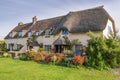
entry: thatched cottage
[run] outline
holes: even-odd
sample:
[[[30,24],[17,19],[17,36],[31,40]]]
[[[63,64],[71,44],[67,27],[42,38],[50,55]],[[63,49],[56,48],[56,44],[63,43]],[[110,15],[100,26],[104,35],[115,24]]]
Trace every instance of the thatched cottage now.
[[[66,15],[58,17],[47,19],[41,20],[37,20],[37,16],[33,17],[32,22],[28,23],[25,23],[25,24],[21,22],[11,31],[10,32],[5,38],[5,41],[7,49],[10,49],[10,51],[16,51],[19,53],[23,53],[28,49],[28,45],[34,46],[34,48],[38,48],[38,46],[43,46],[43,47],[46,51],[50,51],[61,52],[66,49],[69,45],[69,42],[77,39],[77,40],[81,42],[81,44],[85,46],[87,45],[87,41],[89,38],[86,33],[89,31],[90,31],[94,32],[96,36],[103,35],[104,37],[108,37],[110,35],[111,31],[114,33],[115,33],[115,28],[114,21],[111,17],[106,11],[103,7],[104,6],[100,6],[98,7],[97,7],[80,11],[72,12],[70,12]],[[74,49],[75,51],[78,47],[77,43],[75,46],[74,44]],[[31,36],[33,40],[30,40]]]

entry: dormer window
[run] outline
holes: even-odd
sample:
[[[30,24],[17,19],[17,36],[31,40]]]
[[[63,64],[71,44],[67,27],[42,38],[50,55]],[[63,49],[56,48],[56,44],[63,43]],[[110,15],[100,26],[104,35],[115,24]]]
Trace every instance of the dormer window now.
[[[12,33],[13,32],[9,33],[9,37],[12,37]]]
[[[62,35],[68,35],[70,33],[66,30],[62,30]]]
[[[38,30],[36,33],[35,31],[35,35],[38,36],[39,34]]]
[[[31,37],[32,33],[33,32],[28,32],[28,37]]]
[[[50,37],[51,31],[52,30],[48,29],[45,31],[45,36],[48,37]]]
[[[108,25],[108,33],[109,35],[112,31],[111,26]]]
[[[22,32],[18,32],[18,37],[22,37]]]

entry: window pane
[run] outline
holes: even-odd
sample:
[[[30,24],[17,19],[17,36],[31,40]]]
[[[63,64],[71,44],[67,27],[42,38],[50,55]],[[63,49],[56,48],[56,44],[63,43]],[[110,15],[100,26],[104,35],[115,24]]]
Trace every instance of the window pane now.
[[[12,37],[12,33],[11,34],[10,32],[9,37]]]
[[[33,34],[31,32],[28,32],[28,37],[29,37]]]
[[[36,32],[35,35],[38,36],[39,34],[39,32]]]
[[[22,37],[22,32],[18,32],[18,36],[21,37]]]
[[[49,29],[45,31],[45,35],[50,35],[50,30]]]
[[[51,52],[51,45],[45,45],[45,51]]]
[[[63,30],[62,33],[62,35],[67,35],[69,32],[65,30]]]

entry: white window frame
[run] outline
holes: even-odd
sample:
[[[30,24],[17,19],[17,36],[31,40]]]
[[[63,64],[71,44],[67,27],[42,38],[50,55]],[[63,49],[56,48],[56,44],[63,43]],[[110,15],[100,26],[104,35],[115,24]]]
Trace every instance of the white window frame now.
[[[22,31],[18,32],[18,37],[22,37],[22,32],[20,32]]]
[[[30,30],[27,35],[29,37],[33,36],[32,35],[32,32]]]
[[[36,33],[35,31],[35,35],[38,36],[39,34],[38,30]]]
[[[9,37],[13,38],[12,37],[12,33],[13,32],[9,33]]]
[[[50,37],[51,31],[52,30],[48,29],[45,31],[45,37]]]

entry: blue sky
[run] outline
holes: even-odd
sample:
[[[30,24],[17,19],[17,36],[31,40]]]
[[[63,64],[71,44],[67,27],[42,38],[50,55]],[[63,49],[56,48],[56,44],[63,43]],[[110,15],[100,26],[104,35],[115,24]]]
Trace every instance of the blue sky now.
[[[104,5],[104,7],[107,11],[112,17],[115,21],[115,23],[118,31],[119,28],[120,30],[120,9],[119,11],[120,5],[120,0],[0,0],[0,31],[0,39],[2,39],[15,27],[18,23],[19,22],[28,23],[32,21],[32,17],[36,15],[39,20],[43,19],[50,18],[58,16],[65,15],[69,12],[72,11],[77,11],[82,10],[99,6]]]

